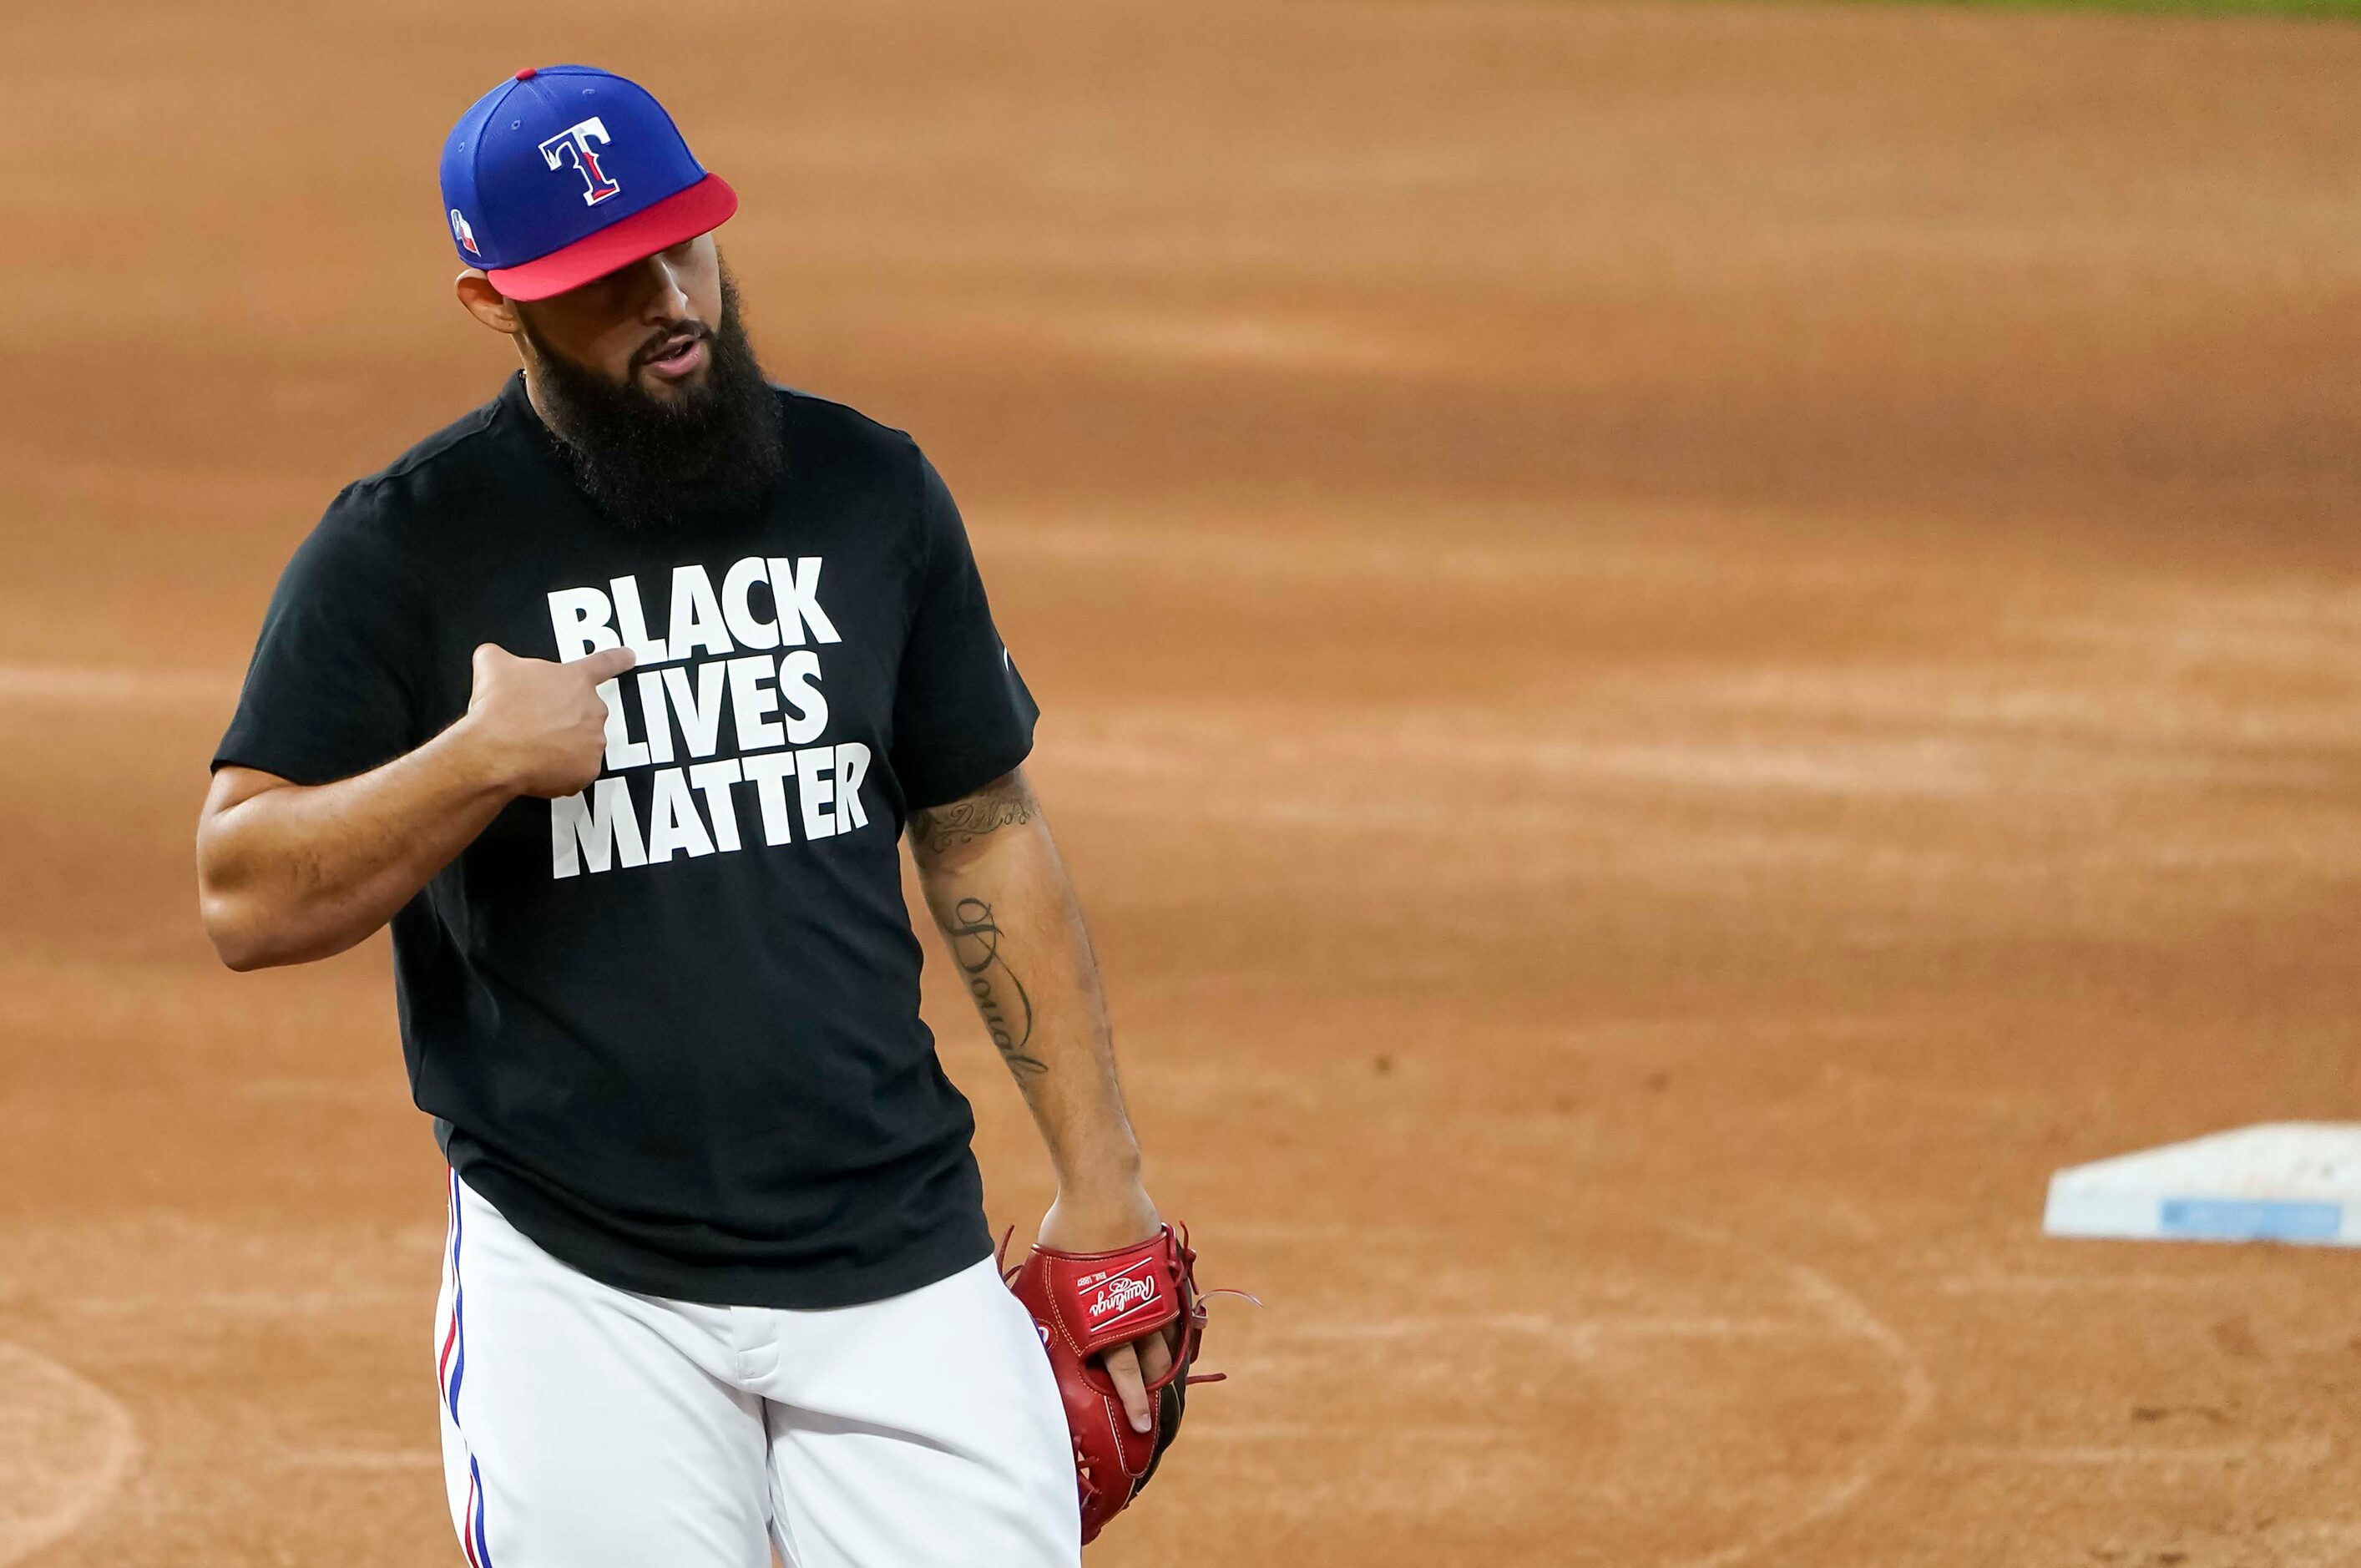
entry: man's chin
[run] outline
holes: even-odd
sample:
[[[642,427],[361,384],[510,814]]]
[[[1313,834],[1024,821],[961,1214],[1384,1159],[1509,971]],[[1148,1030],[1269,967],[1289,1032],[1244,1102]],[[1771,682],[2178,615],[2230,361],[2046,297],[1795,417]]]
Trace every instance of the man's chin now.
[[[675,378],[659,376],[643,369],[634,373],[632,386],[654,401],[670,407],[695,400],[710,390],[710,374],[702,368],[691,376]]]

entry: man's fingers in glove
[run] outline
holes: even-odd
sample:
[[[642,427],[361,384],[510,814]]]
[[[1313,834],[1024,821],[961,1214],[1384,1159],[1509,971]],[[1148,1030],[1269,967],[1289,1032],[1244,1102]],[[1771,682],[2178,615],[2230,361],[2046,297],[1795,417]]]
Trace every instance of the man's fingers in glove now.
[[[1144,1432],[1149,1430],[1152,1406],[1145,1386],[1163,1376],[1172,1365],[1172,1353],[1164,1331],[1159,1331],[1107,1350],[1101,1361],[1121,1398],[1134,1431]]]
[[[1170,1372],[1173,1360],[1170,1329],[1143,1336],[1133,1343],[1139,1356],[1141,1369],[1146,1382],[1154,1383]]]
[[[1115,1387],[1135,1431],[1147,1432],[1151,1425],[1150,1409],[1134,1342],[1111,1347],[1101,1356],[1102,1365]]]

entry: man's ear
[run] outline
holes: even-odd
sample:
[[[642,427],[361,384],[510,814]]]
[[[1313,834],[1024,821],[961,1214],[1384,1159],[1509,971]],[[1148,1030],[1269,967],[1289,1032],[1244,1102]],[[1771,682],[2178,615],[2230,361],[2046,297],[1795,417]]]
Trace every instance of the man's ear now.
[[[482,324],[505,335],[514,336],[521,328],[515,303],[500,293],[482,269],[470,268],[463,270],[455,280],[455,291],[461,305]]]

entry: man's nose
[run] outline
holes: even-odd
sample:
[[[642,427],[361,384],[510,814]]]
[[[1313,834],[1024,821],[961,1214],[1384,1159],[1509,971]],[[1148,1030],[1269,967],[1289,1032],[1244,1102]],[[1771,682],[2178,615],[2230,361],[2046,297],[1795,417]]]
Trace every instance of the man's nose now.
[[[640,313],[642,320],[653,324],[661,324],[683,319],[690,313],[680,269],[661,252],[646,258],[642,264],[643,286]]]

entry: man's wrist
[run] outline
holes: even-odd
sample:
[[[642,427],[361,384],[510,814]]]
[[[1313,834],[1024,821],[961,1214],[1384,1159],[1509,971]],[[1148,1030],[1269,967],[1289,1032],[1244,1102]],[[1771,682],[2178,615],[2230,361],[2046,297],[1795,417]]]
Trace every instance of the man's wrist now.
[[[1059,1194],[1044,1222],[1040,1239],[1046,1245],[1075,1252],[1096,1252],[1131,1245],[1154,1235],[1162,1219],[1135,1168],[1128,1178],[1099,1173],[1085,1179],[1061,1180]]]
[[[512,797],[520,792],[502,749],[483,727],[478,715],[472,711],[465,714],[438,737],[456,774],[472,792]]]
[[[1144,1190],[1144,1161],[1137,1145],[1126,1148],[1097,1153],[1083,1160],[1058,1163],[1057,1170],[1060,1197],[1081,1204],[1109,1198],[1120,1200]]]

